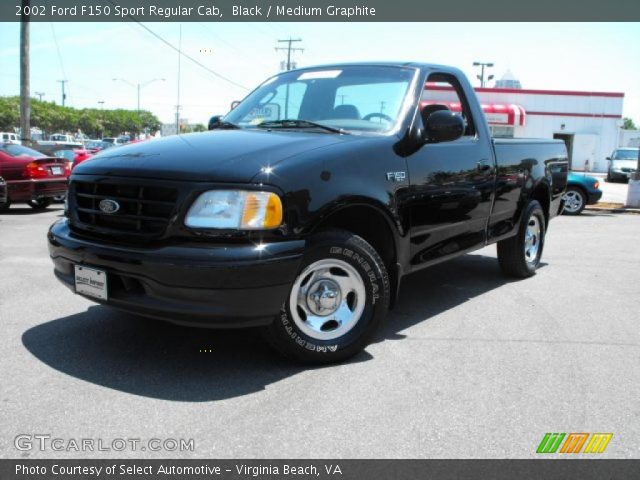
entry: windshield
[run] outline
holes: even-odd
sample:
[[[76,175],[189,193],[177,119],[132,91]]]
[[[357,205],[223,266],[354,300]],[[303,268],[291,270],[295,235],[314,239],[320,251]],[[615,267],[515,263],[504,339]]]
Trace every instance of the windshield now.
[[[416,70],[412,68],[381,66],[342,66],[287,72],[271,78],[253,92],[233,110],[225,116],[224,121],[246,128],[258,128],[264,122],[265,126],[274,127],[274,122],[281,122],[281,128],[304,128],[308,130],[312,125],[292,122],[282,123],[283,120],[296,120],[310,122],[353,133],[383,133],[391,131],[398,122],[406,95]]]
[[[637,159],[638,157],[638,149],[619,149],[614,152],[613,159],[614,160],[633,159]]]
[[[104,143],[113,144],[115,141],[115,139],[113,138],[103,138],[102,141]]]
[[[13,157],[26,156],[34,158],[41,158],[45,157],[45,155],[35,150],[25,147],[21,145],[13,144],[4,144],[6,145],[0,146],[0,150]]]

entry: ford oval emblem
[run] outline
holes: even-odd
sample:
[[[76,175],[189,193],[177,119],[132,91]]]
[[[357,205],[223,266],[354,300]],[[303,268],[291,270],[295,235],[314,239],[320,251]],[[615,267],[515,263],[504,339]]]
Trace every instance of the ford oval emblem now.
[[[110,214],[117,213],[115,212],[119,211],[120,207],[119,203],[113,200],[109,199],[104,199],[99,202],[99,208],[103,213]]]

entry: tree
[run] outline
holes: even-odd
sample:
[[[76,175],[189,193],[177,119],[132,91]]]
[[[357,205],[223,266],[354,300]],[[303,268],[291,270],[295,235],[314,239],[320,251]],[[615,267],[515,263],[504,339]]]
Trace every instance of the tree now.
[[[623,119],[623,124],[622,129],[627,130],[636,130],[637,128],[634,122],[631,118],[626,117],[624,118]]]
[[[31,125],[38,128],[49,134],[57,132],[75,132],[79,129],[84,133],[94,137],[109,136],[117,136],[125,132],[132,134],[158,130],[161,124],[157,117],[148,111],[138,111],[120,109],[114,110],[104,110],[92,108],[80,109],[57,105],[52,102],[40,101],[36,99],[31,99],[32,110],[31,119]],[[0,130],[6,130],[11,131],[19,125],[20,117],[19,113],[20,107],[19,97],[0,97]]]

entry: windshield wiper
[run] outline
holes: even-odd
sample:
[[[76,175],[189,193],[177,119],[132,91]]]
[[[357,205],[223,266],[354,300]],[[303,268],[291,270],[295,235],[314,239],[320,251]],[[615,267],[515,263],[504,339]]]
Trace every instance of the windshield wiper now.
[[[266,121],[257,125],[258,128],[318,128],[329,132],[341,134],[348,134],[345,130],[306,120],[290,119],[284,119],[282,120]]]

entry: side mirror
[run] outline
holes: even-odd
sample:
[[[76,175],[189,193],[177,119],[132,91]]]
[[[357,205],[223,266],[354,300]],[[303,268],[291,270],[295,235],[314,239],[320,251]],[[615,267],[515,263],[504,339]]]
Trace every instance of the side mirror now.
[[[208,130],[213,130],[219,128],[221,121],[223,117],[222,115],[216,115],[211,117],[208,123]]]
[[[432,143],[444,142],[456,140],[462,136],[465,128],[464,121],[460,116],[448,110],[441,110],[433,112],[422,112],[423,118],[423,123],[425,127],[424,138],[425,142]]]

